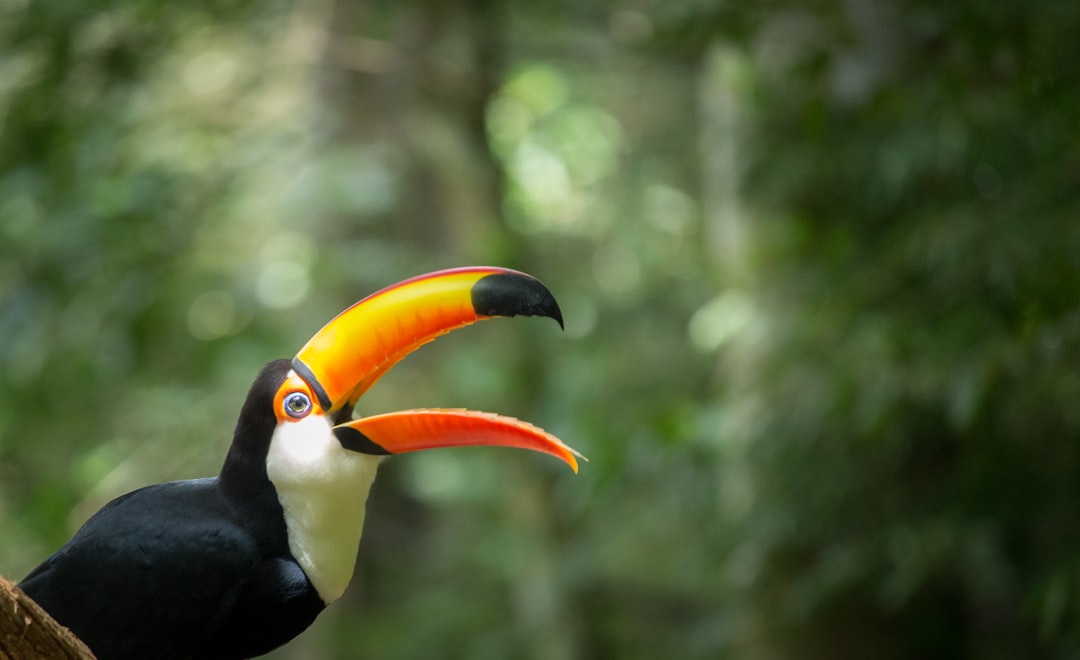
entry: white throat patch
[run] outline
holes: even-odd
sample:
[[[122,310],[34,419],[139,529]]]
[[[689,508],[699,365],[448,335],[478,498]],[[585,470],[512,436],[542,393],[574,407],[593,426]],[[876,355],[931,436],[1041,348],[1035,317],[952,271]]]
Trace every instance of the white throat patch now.
[[[336,438],[326,417],[311,416],[299,421],[279,424],[272,437],[267,458],[267,474],[276,491],[284,512],[290,550],[324,601],[329,604],[341,596],[351,580],[363,527],[366,500],[381,458],[344,450]]]

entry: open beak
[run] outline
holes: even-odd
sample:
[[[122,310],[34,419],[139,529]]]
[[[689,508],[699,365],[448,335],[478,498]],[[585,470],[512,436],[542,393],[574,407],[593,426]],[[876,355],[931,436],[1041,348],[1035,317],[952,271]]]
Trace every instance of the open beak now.
[[[425,409],[396,412],[348,421],[354,404],[382,375],[413,350],[447,332],[487,318],[535,315],[551,317],[562,325],[561,311],[550,291],[534,277],[513,270],[490,267],[473,267],[440,271],[415,277],[378,291],[345,310],[314,335],[292,360],[295,372],[310,386],[325,413],[340,424],[334,427],[335,435],[346,449],[371,454],[393,454],[440,447],[487,445],[518,447],[547,453],[566,461],[576,473],[578,454],[552,435],[532,425],[506,416],[458,409]]]

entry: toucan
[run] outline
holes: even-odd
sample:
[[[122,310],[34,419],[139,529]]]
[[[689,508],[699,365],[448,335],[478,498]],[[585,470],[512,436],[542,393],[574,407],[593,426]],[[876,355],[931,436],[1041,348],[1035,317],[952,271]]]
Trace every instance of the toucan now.
[[[576,473],[578,453],[541,428],[506,416],[461,409],[418,409],[351,419],[358,399],[389,369],[414,349],[446,332],[487,318],[537,314],[564,323],[555,298],[539,280],[518,271],[491,267],[470,267],[428,273],[387,287],[352,305],[317,332],[292,359],[271,361],[259,372],[244,401],[223,466],[218,476],[146,486],[111,501],[89,519],[70,540],[23,579],[19,586],[51,615],[81,638],[99,659],[249,659],[281,646],[306,629],[323,609],[342,595],[351,580],[363,526],[366,500],[380,462],[389,455],[440,447],[496,444],[535,450],[563,459]]]

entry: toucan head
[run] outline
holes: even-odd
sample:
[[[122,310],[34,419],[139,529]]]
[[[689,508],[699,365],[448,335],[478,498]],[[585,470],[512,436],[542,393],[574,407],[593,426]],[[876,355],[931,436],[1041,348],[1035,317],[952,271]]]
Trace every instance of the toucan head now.
[[[273,394],[273,408],[278,426],[301,424],[310,418],[320,418],[331,424],[334,437],[346,451],[378,456],[442,447],[473,445],[499,445],[531,449],[557,456],[577,471],[576,453],[554,436],[534,426],[509,417],[461,409],[418,409],[352,419],[352,411],[359,398],[388,370],[416,348],[452,330],[486,318],[534,315],[551,317],[562,325],[561,312],[553,296],[541,282],[526,274],[502,268],[476,267],[440,271],[415,277],[378,291],[345,310],[316,333],[291,360],[291,368]]]

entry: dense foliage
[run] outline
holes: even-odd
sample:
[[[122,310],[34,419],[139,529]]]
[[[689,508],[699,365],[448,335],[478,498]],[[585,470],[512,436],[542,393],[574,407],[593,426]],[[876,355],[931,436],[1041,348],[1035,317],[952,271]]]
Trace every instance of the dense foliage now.
[[[462,406],[513,414],[547,427],[590,457],[577,478],[539,456],[494,450],[437,451],[389,461],[373,491],[356,577],[348,595],[278,657],[376,658],[1073,657],[1080,653],[1080,374],[1080,85],[1080,5],[1068,2],[1001,3],[856,0],[848,3],[566,2],[127,2],[0,2],[0,529],[0,572],[16,578],[56,547],[102,502],[145,483],[212,474],[221,462],[245,387],[264,361],[289,355],[339,309],[383,285],[423,271],[476,262],[518,267],[544,279],[563,304],[568,329],[526,320],[475,327],[436,342],[402,364],[360,403],[362,412],[424,406]]]

